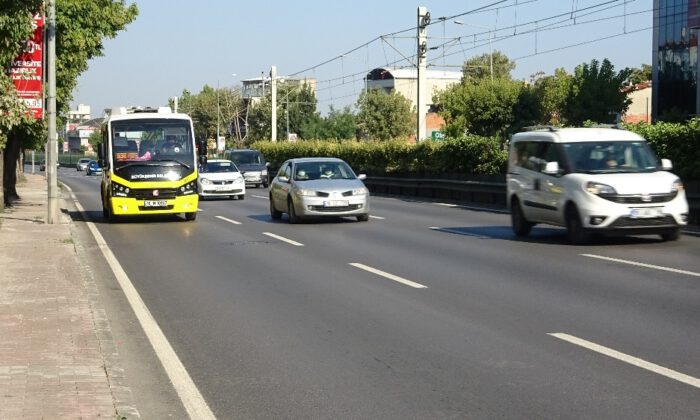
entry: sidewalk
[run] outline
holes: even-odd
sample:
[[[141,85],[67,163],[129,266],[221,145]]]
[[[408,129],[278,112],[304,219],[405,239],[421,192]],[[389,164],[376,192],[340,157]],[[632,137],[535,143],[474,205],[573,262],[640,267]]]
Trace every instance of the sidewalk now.
[[[50,419],[139,418],[139,412],[131,405],[131,391],[123,385],[123,378],[113,362],[118,356],[92,278],[86,274],[77,255],[71,221],[66,211],[69,207],[66,192],[62,191],[59,205],[61,216],[55,225],[44,224],[47,217],[47,183],[44,175],[27,173],[17,187],[21,200],[0,214],[0,419]]]

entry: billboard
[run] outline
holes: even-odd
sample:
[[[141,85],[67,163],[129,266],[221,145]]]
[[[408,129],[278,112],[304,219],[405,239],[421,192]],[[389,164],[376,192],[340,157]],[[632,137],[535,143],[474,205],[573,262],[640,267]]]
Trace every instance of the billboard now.
[[[40,12],[33,16],[33,26],[34,32],[32,38],[26,42],[23,50],[16,59],[12,61],[9,71],[10,76],[17,91],[18,97],[23,100],[32,113],[34,118],[41,119],[43,115],[43,92],[42,88],[43,66],[43,33],[44,19]]]

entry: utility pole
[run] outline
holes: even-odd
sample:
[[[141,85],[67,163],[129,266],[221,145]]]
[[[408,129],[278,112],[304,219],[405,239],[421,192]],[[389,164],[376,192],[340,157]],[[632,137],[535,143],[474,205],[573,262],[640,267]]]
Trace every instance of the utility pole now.
[[[48,196],[48,205],[47,224],[53,224],[57,223],[59,214],[58,209],[57,157],[56,105],[56,27],[55,0],[48,0],[48,26],[47,41],[48,53],[47,58],[48,92],[47,114],[48,120],[48,139],[46,149],[46,169]]]
[[[277,88],[276,84],[277,72],[276,66],[271,66],[270,74],[271,82],[271,141],[276,143],[277,139]]]
[[[418,7],[417,20],[417,98],[416,107],[417,114],[416,143],[420,142],[425,136],[426,130],[426,121],[427,107],[426,103],[427,97],[427,79],[426,75],[427,63],[427,27],[430,23],[430,14],[425,6]]]

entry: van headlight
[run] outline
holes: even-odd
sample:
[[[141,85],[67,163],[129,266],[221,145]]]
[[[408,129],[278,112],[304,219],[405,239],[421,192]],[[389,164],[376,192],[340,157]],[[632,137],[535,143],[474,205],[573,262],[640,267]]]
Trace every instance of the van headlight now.
[[[671,189],[672,192],[680,192],[684,190],[684,186],[681,180],[680,179],[676,179],[673,183]]]
[[[612,195],[617,194],[616,190],[612,187],[608,185],[596,182],[589,181],[586,185],[586,191],[592,194],[599,195]]]

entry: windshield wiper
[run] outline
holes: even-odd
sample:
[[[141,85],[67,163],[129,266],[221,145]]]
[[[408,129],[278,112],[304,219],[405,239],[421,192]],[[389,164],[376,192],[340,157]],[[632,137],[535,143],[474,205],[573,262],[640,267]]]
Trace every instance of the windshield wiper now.
[[[151,160],[151,162],[175,162],[179,164],[188,169],[191,169],[191,166],[179,160],[175,159],[157,159],[155,160]]]

